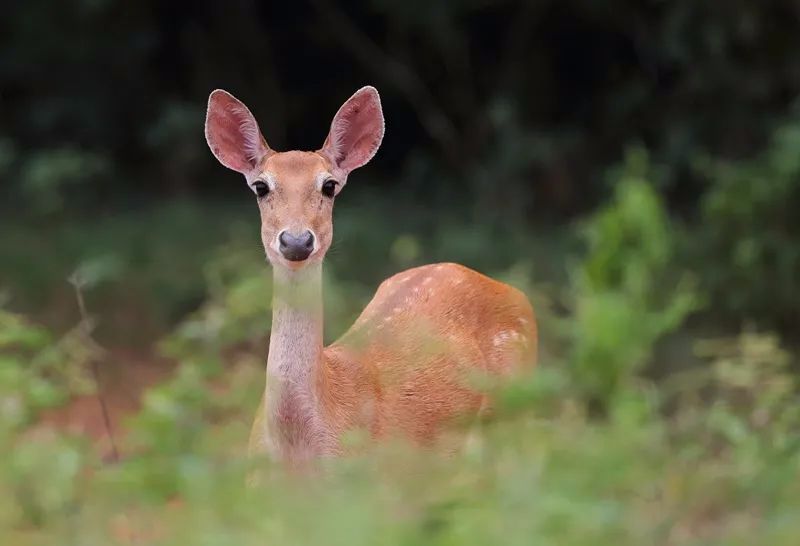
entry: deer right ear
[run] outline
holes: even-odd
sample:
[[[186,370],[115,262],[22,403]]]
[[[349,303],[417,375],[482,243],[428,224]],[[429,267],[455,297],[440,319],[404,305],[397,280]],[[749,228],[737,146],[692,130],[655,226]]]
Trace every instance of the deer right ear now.
[[[211,151],[221,164],[228,168],[246,175],[253,171],[268,154],[272,153],[261,133],[254,117],[245,105],[226,91],[218,89],[212,92],[209,97],[205,127],[205,134],[207,142]]]
[[[364,165],[375,155],[382,141],[384,134],[384,121],[379,94],[375,88],[370,86],[365,86],[359,90],[344,103],[334,117],[329,133],[321,151],[329,157],[335,165],[346,173]]]

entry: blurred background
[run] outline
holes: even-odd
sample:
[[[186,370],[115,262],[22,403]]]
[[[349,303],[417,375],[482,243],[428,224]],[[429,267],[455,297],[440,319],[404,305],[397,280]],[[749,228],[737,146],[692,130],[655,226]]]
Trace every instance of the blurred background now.
[[[790,540],[786,517],[797,513],[798,427],[796,388],[800,281],[800,5],[792,0],[752,2],[528,0],[221,2],[95,0],[29,1],[7,4],[0,25],[0,411],[4,423],[0,445],[14,454],[0,475],[2,521],[17,542],[50,536],[99,543],[153,525],[147,511],[177,496],[187,502],[164,541],[231,536],[231,519],[241,518],[239,541],[268,535],[308,542],[337,536],[372,544],[370,529],[395,542],[479,543],[536,537],[570,543],[692,543],[697,540]],[[471,478],[456,488],[441,473],[425,478],[447,492],[431,498],[405,483],[399,496],[415,508],[400,519],[414,531],[399,532],[391,502],[345,472],[336,483],[355,508],[344,512],[335,494],[320,501],[331,510],[313,534],[297,535],[289,522],[305,505],[282,488],[292,507],[261,506],[288,527],[279,532],[239,506],[240,456],[261,390],[270,319],[270,275],[260,247],[258,210],[240,176],[215,163],[202,134],[208,92],[224,87],[250,107],[272,149],[320,148],[336,109],[366,83],[379,89],[388,126],[377,158],[352,176],[335,209],[335,244],[326,261],[326,339],[333,340],[351,324],[382,279],[409,266],[455,260],[526,290],[539,314],[542,349],[538,376],[504,394],[509,413],[489,428],[495,446],[504,446],[505,467],[467,460],[455,466]],[[120,456],[115,456],[96,394],[103,394]],[[518,516],[533,523],[503,535],[499,521]],[[133,502],[147,525],[118,519]],[[477,495],[484,503],[462,513],[459,501]],[[563,439],[541,423],[541,418],[567,432]],[[101,476],[85,486],[87,467]],[[226,517],[197,520],[210,509]],[[530,470],[532,460],[551,481]]]

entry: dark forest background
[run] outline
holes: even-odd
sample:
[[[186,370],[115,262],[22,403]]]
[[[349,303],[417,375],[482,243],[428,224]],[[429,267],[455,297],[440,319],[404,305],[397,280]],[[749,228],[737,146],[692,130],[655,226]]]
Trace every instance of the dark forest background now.
[[[493,484],[493,493],[454,490],[435,463],[416,469],[442,487],[433,500],[409,492],[404,499],[419,509],[411,535],[397,534],[379,493],[341,475],[337,486],[396,543],[439,538],[441,544],[512,542],[513,535],[493,535],[516,511],[498,508],[524,483],[538,494],[520,496],[521,518],[541,525],[518,536],[596,544],[687,543],[715,538],[779,544],[786,514],[795,514],[798,414],[797,393],[800,299],[800,3],[793,0],[629,0],[268,1],[30,0],[4,3],[0,26],[0,356],[8,371],[0,374],[0,445],[15,446],[14,462],[0,468],[0,497],[19,500],[3,523],[88,539],[68,523],[73,508],[96,524],[97,499],[137,499],[157,512],[163,499],[183,496],[188,516],[171,537],[187,544],[209,506],[224,514],[243,494],[225,489],[243,469],[218,446],[241,446],[259,395],[269,328],[270,279],[260,246],[257,209],[240,176],[215,163],[202,134],[209,91],[223,87],[251,107],[272,149],[318,149],[340,104],[361,86],[371,84],[380,90],[387,126],[382,148],[372,162],[352,175],[336,206],[334,247],[326,259],[326,338],[335,339],[353,320],[383,278],[409,266],[436,261],[458,261],[527,291],[538,313],[542,341],[538,376],[509,395],[509,413],[489,433],[513,454],[506,478],[490,477],[484,460],[459,460],[453,467]],[[78,466],[49,464],[74,448],[66,439],[46,448],[20,439],[32,424],[92,437],[106,455],[111,447],[93,395],[99,391],[109,399],[112,427],[132,433],[139,458],[108,473],[134,489],[75,490]],[[306,543],[364,528],[326,490],[329,514],[319,521],[319,535],[275,535]],[[531,459],[549,460],[550,485],[526,474]],[[244,529],[265,537],[262,514],[246,512]],[[649,505],[632,493],[644,482],[663,494]],[[298,498],[294,505],[269,508],[277,519],[306,509]],[[482,519],[458,511],[464,498],[477,498]],[[545,432],[537,418],[556,424],[564,438]],[[185,478],[193,464],[204,466],[203,478]],[[221,520],[216,531],[230,538],[231,527]],[[214,493],[192,497],[198,483]]]
[[[248,197],[234,175],[217,167],[203,140],[202,125],[207,94],[216,87],[228,89],[250,106],[274,149],[314,149],[320,145],[334,111],[356,89],[369,82],[380,89],[389,129],[378,159],[357,175],[346,199],[372,209],[406,207],[398,231],[426,230],[424,223],[464,222],[479,230],[525,229],[536,235],[564,226],[608,200],[616,180],[612,173],[632,150],[646,151],[648,175],[668,210],[690,232],[688,253],[725,310],[786,327],[797,320],[798,222],[793,212],[798,203],[797,158],[800,10],[794,1],[667,2],[501,1],[412,2],[384,0],[367,2],[141,2],[90,0],[73,2],[26,1],[9,4],[0,26],[0,168],[3,214],[52,231],[68,220],[89,224],[104,217],[192,200],[239,203]],[[150,240],[166,236],[142,223],[137,232]],[[14,239],[14,229],[6,226],[4,240]]]

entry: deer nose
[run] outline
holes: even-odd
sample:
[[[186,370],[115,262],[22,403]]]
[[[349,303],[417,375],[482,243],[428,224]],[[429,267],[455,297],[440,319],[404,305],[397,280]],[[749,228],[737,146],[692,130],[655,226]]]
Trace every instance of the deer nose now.
[[[302,261],[308,258],[313,250],[314,244],[314,236],[311,231],[307,230],[300,235],[296,236],[286,231],[282,231],[279,235],[278,239],[279,243],[279,249],[284,258],[290,261]]]

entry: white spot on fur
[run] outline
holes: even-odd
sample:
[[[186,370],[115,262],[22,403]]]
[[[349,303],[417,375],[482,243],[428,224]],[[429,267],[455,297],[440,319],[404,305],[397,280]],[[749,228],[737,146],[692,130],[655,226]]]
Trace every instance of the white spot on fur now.
[[[418,287],[414,287],[413,290],[414,294],[418,294],[420,290],[420,288]]]
[[[522,337],[520,333],[516,331],[512,330],[505,330],[497,333],[493,338],[492,342],[495,347],[498,347],[503,344],[509,341],[518,341]]]
[[[433,280],[431,276],[427,276],[423,281],[423,284],[428,284]]]

